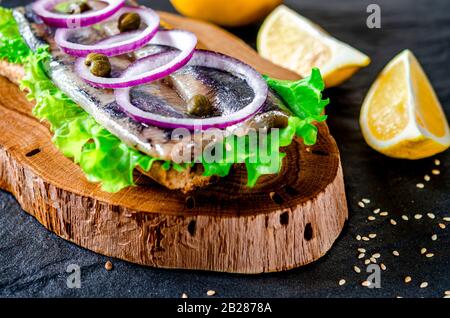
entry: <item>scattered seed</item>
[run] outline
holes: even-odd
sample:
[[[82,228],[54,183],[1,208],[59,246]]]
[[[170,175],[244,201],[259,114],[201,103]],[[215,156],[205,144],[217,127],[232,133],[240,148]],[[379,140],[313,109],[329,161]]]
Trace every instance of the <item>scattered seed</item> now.
[[[380,213],[381,209],[378,208],[372,211],[374,212],[372,213],[376,214]]]
[[[395,250],[391,253],[395,256],[399,256],[400,255],[398,251],[396,250]]]
[[[434,162],[434,163],[436,166],[440,166],[441,163],[439,159],[435,159]]]
[[[357,266],[354,266],[353,268],[356,273],[361,273],[361,269]]]
[[[416,187],[420,189],[422,189],[426,186],[422,183],[418,183],[417,185],[416,183]]]
[[[427,249],[426,248],[422,248],[420,252],[422,255],[426,253],[427,251]]]
[[[366,259],[364,262],[365,265],[369,265],[371,263],[370,259]]]
[[[442,229],[446,229],[446,225],[442,223],[439,223],[438,226]]]
[[[207,292],[207,296],[213,296],[217,293],[213,290],[208,290]]]
[[[371,199],[363,198],[361,201],[365,204],[370,204],[371,201],[369,200]]]
[[[427,253],[425,256],[428,258],[430,258],[434,257],[434,253]]]
[[[346,282],[346,280],[345,279],[341,279],[339,282],[340,287],[341,286],[345,284]]]
[[[422,214],[417,214],[413,217],[417,220],[418,220],[422,218],[423,217]]]
[[[360,284],[365,287],[369,287],[370,286],[370,282],[366,280],[367,281],[364,281]]]
[[[376,253],[371,256],[375,258],[380,258],[381,256],[381,254],[380,253]]]
[[[368,216],[368,220],[371,221],[373,221],[377,218],[373,216],[372,216]]]
[[[420,288],[424,288],[428,287],[428,282],[423,282],[420,284]]]
[[[107,271],[111,271],[113,269],[113,265],[111,261],[107,261],[104,266]]]
[[[425,175],[424,178],[425,181],[428,182],[432,179],[431,178],[429,175]]]
[[[385,264],[383,263],[381,263],[380,266],[383,271],[385,271],[387,269]]]
[[[402,215],[402,219],[406,221],[408,221],[409,220],[408,216],[404,215]]]
[[[440,175],[440,170],[436,169],[433,169],[432,172],[433,175]]]
[[[365,257],[365,254],[364,253],[361,253],[358,255],[358,259],[361,259]]]
[[[369,238],[373,239],[377,237],[377,234],[373,233],[372,233],[368,235],[369,237]]]
[[[362,248],[358,248],[357,250],[359,251],[357,252],[364,253],[366,252],[366,249]]]
[[[443,220],[447,222],[450,222],[450,217],[444,217]]]
[[[361,240],[361,236],[359,235],[357,235],[356,238],[359,242]]]
[[[369,241],[370,239],[368,237],[364,236],[362,238],[363,241]]]
[[[394,219],[390,219],[390,223],[395,226],[396,224],[397,226],[397,223]]]
[[[386,212],[382,212],[381,211],[380,216],[384,216],[383,217],[388,215],[388,212],[384,211]]]
[[[427,216],[431,219],[435,219],[435,214],[431,213],[427,213]]]
[[[181,298],[188,298],[188,295],[186,293],[182,293]]]
[[[377,263],[377,262],[376,258],[372,257],[371,256],[370,261],[375,264]]]
[[[412,280],[413,279],[409,276],[407,276],[404,278],[404,282],[407,284],[411,282]]]
[[[434,234],[431,236],[431,240],[436,241],[438,238],[436,234]]]
[[[359,201],[358,204],[362,209],[363,207],[364,209],[365,205],[363,202]]]

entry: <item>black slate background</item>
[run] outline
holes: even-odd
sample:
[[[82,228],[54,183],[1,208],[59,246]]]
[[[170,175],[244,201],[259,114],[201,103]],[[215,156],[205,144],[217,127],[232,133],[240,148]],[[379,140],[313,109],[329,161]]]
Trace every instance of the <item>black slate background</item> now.
[[[324,257],[313,264],[283,273],[249,276],[177,270],[168,270],[148,268],[113,259],[114,271],[106,272],[104,265],[108,258],[80,248],[55,236],[22,210],[10,194],[0,191],[0,297],[179,297],[183,291],[191,297],[203,297],[208,289],[215,289],[219,297],[442,297],[445,290],[450,290],[450,223],[445,231],[437,227],[438,220],[430,220],[425,216],[420,222],[411,218],[416,213],[434,212],[439,218],[450,215],[450,155],[448,151],[437,156],[442,162],[440,176],[433,177],[422,191],[414,187],[434,167],[432,158],[416,161],[395,160],[376,153],[365,144],[358,125],[359,109],[368,88],[386,63],[396,54],[406,48],[412,49],[428,74],[448,115],[450,114],[450,0],[377,0],[382,10],[382,29],[370,29],[366,28],[367,6],[372,0],[346,0],[334,1],[292,0],[285,3],[322,26],[333,35],[370,55],[373,63],[342,86],[326,91],[332,102],[328,109],[330,129],[338,142],[342,155],[350,214],[349,222],[332,250]],[[362,262],[356,259],[356,247],[364,247],[371,253],[380,252],[388,270],[382,273],[382,289],[370,289],[360,286],[365,274],[356,274],[351,268],[356,264],[364,269]],[[66,288],[66,266],[71,263],[81,265],[82,286],[79,290]],[[258,25],[231,30],[254,46]],[[368,223],[367,217],[376,206],[389,211],[391,216]],[[167,0],[140,1],[158,9],[173,11]],[[354,236],[376,233],[378,237],[368,242],[357,242]],[[357,203],[363,196],[373,200],[368,209],[358,208]],[[436,254],[434,258],[428,259],[418,254],[421,247],[425,247]],[[11,7],[28,1],[4,0],[1,5]],[[405,285],[402,278],[407,274],[413,277],[412,283]],[[423,290],[417,286],[423,281],[429,281],[429,287]],[[348,280],[345,286],[339,287],[337,283],[340,278]],[[390,217],[397,220],[398,226],[389,225]],[[429,237],[436,232],[440,238],[434,242]],[[394,248],[400,252],[400,257],[394,257],[391,252]],[[408,222],[401,220],[402,213],[411,217]]]

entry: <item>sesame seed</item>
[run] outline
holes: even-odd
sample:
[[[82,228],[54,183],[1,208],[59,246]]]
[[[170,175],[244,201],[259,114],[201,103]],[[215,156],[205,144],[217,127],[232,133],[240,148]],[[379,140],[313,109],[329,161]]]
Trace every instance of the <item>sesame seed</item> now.
[[[377,234],[373,233],[372,233],[368,235],[369,237],[369,238],[373,239],[377,237]]]
[[[361,240],[361,236],[359,235],[357,235],[356,238],[359,242]]]
[[[424,288],[428,287],[428,282],[423,282],[420,284],[420,288]]]
[[[111,271],[113,269],[113,265],[111,261],[107,261],[104,266],[107,271]]]
[[[375,264],[377,263],[377,262],[376,258],[372,257],[371,256],[370,261]]]
[[[404,215],[402,215],[402,219],[406,221],[408,221],[409,220],[408,216]]]
[[[444,217],[443,220],[447,222],[450,222],[450,217]]]
[[[358,255],[358,259],[361,259],[365,257],[365,254],[364,253],[361,253]]]
[[[371,202],[370,199],[365,198],[364,197],[361,201],[366,204],[369,204]]]
[[[434,257],[434,253],[427,253],[425,256],[428,258],[430,258]]]
[[[362,209],[363,207],[364,209],[365,205],[363,202],[359,201],[358,204]]]
[[[374,212],[372,213],[376,214],[380,213],[381,209],[378,208],[372,211]]]
[[[395,220],[391,219],[390,218],[390,223],[393,225],[397,225],[397,222]]]
[[[407,284],[411,282],[412,280],[413,279],[409,276],[407,276],[404,278],[404,282]]]
[[[366,249],[362,248],[358,248],[357,251],[361,253],[365,253],[366,251]]]
[[[446,225],[442,223],[439,223],[438,226],[442,229],[446,229]]]
[[[431,219],[435,219],[435,215],[432,213],[427,213],[427,216]]]
[[[380,215],[381,216],[387,216],[388,214],[388,212],[384,211],[385,212],[381,212]]]
[[[439,159],[435,159],[434,162],[434,163],[436,166],[440,166],[441,163]]]
[[[428,182],[432,179],[431,178],[429,175],[425,175],[424,178],[425,181]]]
[[[418,183],[417,185],[416,183],[416,187],[420,189],[422,189],[426,186],[422,183]]]
[[[186,293],[182,293],[181,298],[188,298],[188,295]]]
[[[361,269],[357,266],[354,266],[353,268],[356,273],[361,273]]]
[[[440,175],[440,170],[436,169],[433,169],[432,172],[433,175]]]
[[[422,214],[417,214],[413,217],[417,220],[418,220],[422,218]]]
[[[427,249],[426,248],[422,248],[420,252],[422,255],[426,253],[427,251]]]
[[[374,221],[376,218],[373,216],[368,216],[367,220],[368,219],[370,221]]]
[[[439,237],[435,234],[434,233],[431,237],[431,240],[436,241],[438,238]]]
[[[399,256],[400,255],[398,251],[396,250],[395,250],[391,253],[395,256]]]
[[[345,279],[341,279],[340,281],[339,279],[339,285],[341,286],[345,284],[346,282],[346,280]]]
[[[376,253],[371,256],[375,258],[380,258],[381,256],[381,254],[380,253]]]
[[[207,292],[207,296],[213,296],[217,293],[213,290],[208,290]]]
[[[371,263],[370,259],[366,259],[364,262],[365,265],[369,265]]]
[[[362,238],[363,241],[369,241],[370,239],[368,237],[364,236]]]
[[[385,264],[383,263],[381,263],[380,266],[383,271],[385,271],[387,268]]]
[[[364,281],[360,284],[365,287],[369,287],[370,286],[370,282],[366,280],[367,281]]]

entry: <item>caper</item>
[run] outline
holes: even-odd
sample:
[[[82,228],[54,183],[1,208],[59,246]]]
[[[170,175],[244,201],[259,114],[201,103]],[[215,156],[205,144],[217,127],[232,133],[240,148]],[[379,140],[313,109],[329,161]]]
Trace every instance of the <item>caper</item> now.
[[[188,101],[187,108],[187,112],[192,115],[200,117],[205,117],[209,115],[212,115],[214,111],[214,108],[210,100],[204,95],[198,94],[199,95],[195,95]]]
[[[83,63],[90,68],[90,71],[93,75],[101,77],[106,77],[110,75],[111,71],[111,65],[109,60],[108,57],[102,54],[96,53],[90,53],[86,58],[85,62]]]
[[[79,14],[88,11],[92,9],[87,2],[83,1],[77,1],[69,5],[69,13],[72,14]]]
[[[139,14],[132,12],[122,14],[119,18],[118,23],[118,28],[122,34],[122,32],[124,32],[137,30],[139,27],[141,23],[141,19],[139,15]]]

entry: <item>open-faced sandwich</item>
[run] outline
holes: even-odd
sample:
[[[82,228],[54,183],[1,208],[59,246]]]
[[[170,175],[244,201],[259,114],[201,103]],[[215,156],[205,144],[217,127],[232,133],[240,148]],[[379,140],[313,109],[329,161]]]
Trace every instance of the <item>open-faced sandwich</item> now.
[[[187,31],[161,28],[158,14],[150,9],[120,0],[85,1],[39,0],[29,6],[12,10],[0,8],[0,73],[19,85],[31,100],[35,100],[34,115],[50,124],[56,147],[80,166],[89,181],[100,183],[103,191],[116,192],[135,183],[136,174],[144,174],[170,189],[178,189],[185,192],[208,184],[231,173],[235,164],[245,165],[247,172],[247,187],[253,187],[261,175],[278,173],[283,163],[282,147],[288,147],[296,136],[309,145],[316,143],[317,129],[313,122],[325,121],[324,108],[329,101],[322,99],[323,82],[319,70],[313,69],[310,77],[295,82],[272,79],[260,74],[250,66],[231,57],[215,52],[196,49],[197,40],[195,35]]]

